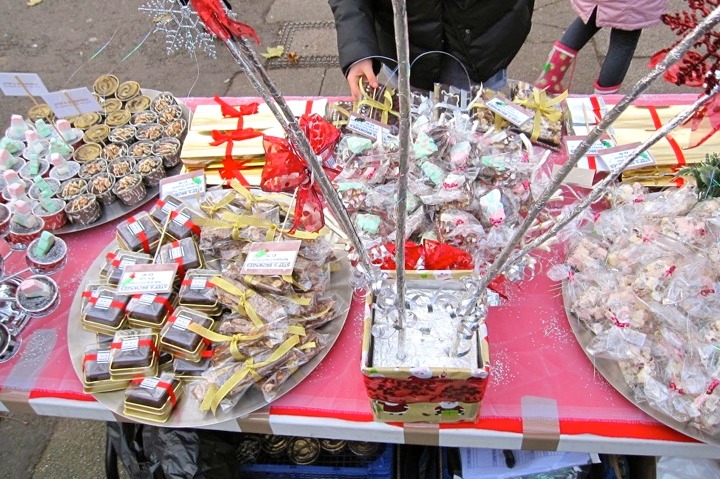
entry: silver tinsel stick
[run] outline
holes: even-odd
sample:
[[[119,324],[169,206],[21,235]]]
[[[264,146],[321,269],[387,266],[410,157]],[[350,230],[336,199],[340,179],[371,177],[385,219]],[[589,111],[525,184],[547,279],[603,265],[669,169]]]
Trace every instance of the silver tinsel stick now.
[[[673,130],[693,116],[696,111],[711,100],[714,96],[720,93],[720,85],[713,87],[710,93],[700,97],[691,105],[654,133],[640,145],[633,150],[631,154],[606,177],[595,186],[588,196],[581,201],[557,223],[518,252],[506,263],[506,267],[510,266],[552,237],[580,214],[586,208],[598,200],[606,191],[612,182],[616,180],[631,163],[644,152],[663,138]]]
[[[394,12],[394,25],[398,63],[398,75],[399,125],[399,169],[397,193],[397,201],[395,210],[397,223],[395,260],[396,264],[397,315],[398,343],[398,358],[402,359],[405,355],[406,298],[405,247],[408,179],[410,147],[411,142],[410,133],[410,83],[409,79],[410,71],[408,30],[407,25],[407,12],[405,0],[391,0]]]
[[[594,129],[588,134],[575,151],[559,169],[548,186],[543,192],[538,200],[533,204],[524,221],[518,228],[506,246],[482,276],[480,283],[480,291],[484,290],[489,284],[504,268],[506,263],[514,249],[518,245],[537,217],[547,204],[571,171],[590,148],[614,122],[650,85],[654,81],[672,65],[681,59],[684,54],[693,47],[696,42],[720,22],[720,6],[709,15],[679,43],[665,57],[653,70],[635,84],[630,92],[618,102],[614,108],[604,116]]]

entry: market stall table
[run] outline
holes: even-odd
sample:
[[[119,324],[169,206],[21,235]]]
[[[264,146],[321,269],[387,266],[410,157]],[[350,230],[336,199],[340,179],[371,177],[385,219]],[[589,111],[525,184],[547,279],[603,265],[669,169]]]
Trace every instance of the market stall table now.
[[[492,308],[488,319],[491,365],[490,383],[481,407],[480,421],[468,424],[386,424],[373,421],[360,367],[363,309],[360,299],[354,302],[343,331],[334,347],[316,370],[297,387],[267,408],[240,419],[216,424],[213,429],[284,435],[308,435],[331,438],[396,443],[515,449],[547,449],[644,455],[673,455],[720,458],[720,449],[693,440],[659,423],[645,414],[615,391],[595,370],[577,343],[568,323],[558,284],[550,281],[541,269],[533,279],[514,286],[507,301],[500,307]],[[54,276],[62,290],[62,301],[56,311],[47,317],[33,319],[22,335],[23,345],[17,356],[0,366],[0,410],[43,415],[114,421],[113,413],[84,393],[71,365],[67,347],[67,322],[81,319],[67,317],[78,286],[89,266],[113,238],[118,221],[88,231],[63,236],[69,247],[68,265]],[[649,102],[691,102],[693,95],[646,97]],[[7,272],[18,271],[24,267],[23,254],[15,253],[8,261]],[[555,427],[536,429],[537,418],[558,417]],[[192,109],[199,104],[212,103],[212,99],[192,98],[186,101]],[[230,98],[228,103],[249,101]]]

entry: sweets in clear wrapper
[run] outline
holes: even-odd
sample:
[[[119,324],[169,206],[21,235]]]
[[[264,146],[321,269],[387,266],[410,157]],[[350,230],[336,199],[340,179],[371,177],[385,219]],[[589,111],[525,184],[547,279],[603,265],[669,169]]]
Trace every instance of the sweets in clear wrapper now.
[[[138,251],[150,254],[154,253],[156,248],[159,243],[161,231],[153,221],[148,213],[142,212],[133,216],[119,224],[117,228],[117,238],[120,245],[125,249],[133,251]]]
[[[128,296],[117,294],[115,290],[108,287],[104,287],[97,290],[90,296],[82,312],[82,320],[84,328],[91,331],[113,334],[124,326],[125,320],[125,308],[129,300]]]
[[[196,361],[200,360],[207,345],[200,334],[192,330],[190,327],[193,323],[205,329],[211,329],[214,322],[209,316],[200,312],[184,307],[179,307],[168,319],[160,334],[160,343],[162,347],[172,353],[177,357]]]
[[[113,381],[111,378],[109,369],[110,353],[109,347],[105,347],[94,345],[86,347],[82,365],[83,377],[83,391],[88,394],[93,393],[115,391],[125,389],[129,383],[127,380]]]
[[[176,300],[175,295],[172,291],[171,293],[150,293],[136,294],[131,297],[126,307],[127,320],[131,327],[140,328],[144,327],[156,330],[160,329],[164,324],[166,319],[173,314]]]
[[[112,379],[131,379],[140,376],[152,376],[158,373],[159,352],[157,346],[157,334],[148,329],[132,329],[116,331],[111,346],[110,371]]]
[[[180,381],[175,378],[173,373],[164,372],[159,376],[133,379],[125,394],[124,406],[123,410],[124,414],[151,422],[162,423],[167,421],[181,396],[182,390]]]
[[[162,245],[159,250],[157,261],[158,264],[170,264],[174,263],[178,264],[178,268],[177,275],[181,282],[184,277],[186,272],[191,269],[202,267],[203,263],[202,256],[193,238],[188,237],[183,239]]]

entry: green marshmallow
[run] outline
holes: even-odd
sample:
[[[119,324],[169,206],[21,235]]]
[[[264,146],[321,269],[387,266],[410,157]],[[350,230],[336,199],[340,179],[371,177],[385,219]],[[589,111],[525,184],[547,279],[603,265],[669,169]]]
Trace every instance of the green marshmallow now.
[[[50,250],[53,246],[55,242],[56,237],[51,233],[43,230],[36,244],[34,251],[35,255],[41,258],[45,256]]]
[[[357,225],[361,230],[370,234],[377,234],[379,230],[382,221],[380,217],[375,215],[369,214],[358,214],[356,219]]]
[[[426,176],[436,185],[441,184],[444,180],[446,176],[445,171],[440,167],[430,162],[426,162],[421,165],[421,169]]]
[[[481,163],[485,166],[493,168],[498,171],[503,171],[507,169],[507,165],[503,156],[483,156],[481,159]]]
[[[356,154],[358,154],[368,149],[372,148],[372,140],[365,138],[352,136],[347,139],[347,146],[350,151]]]
[[[428,135],[424,133],[420,133],[413,144],[413,154],[416,159],[421,159],[425,158],[438,151],[438,148],[434,141]]]
[[[337,184],[338,190],[339,192],[343,192],[354,189],[365,189],[365,185],[363,183],[357,182],[341,182]]]
[[[43,194],[40,198],[39,201],[43,209],[47,211],[49,213],[54,213],[59,210],[59,209],[56,204],[50,197]]]
[[[48,183],[40,176],[33,177],[34,184],[39,188],[42,196],[52,196],[54,192]]]
[[[51,138],[50,143],[49,150],[51,154],[53,153],[57,153],[64,157],[68,155],[72,152],[72,148],[64,142],[57,138]]]
[[[24,148],[23,142],[5,137],[0,141],[0,149],[6,149],[9,153],[14,154],[20,153]]]
[[[46,138],[52,136],[53,132],[51,127],[42,119],[38,119],[35,123],[36,130],[38,134],[42,138]]]

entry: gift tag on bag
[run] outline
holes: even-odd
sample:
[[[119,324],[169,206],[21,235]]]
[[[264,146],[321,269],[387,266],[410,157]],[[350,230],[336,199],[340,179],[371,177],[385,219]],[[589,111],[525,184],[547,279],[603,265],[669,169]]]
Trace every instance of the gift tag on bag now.
[[[608,170],[612,170],[616,168],[626,160],[641,143],[635,143],[623,145],[598,151],[597,154],[599,158],[608,168]],[[655,160],[647,150],[632,161],[624,170],[628,170],[656,165]]]
[[[298,239],[293,241],[261,242],[252,243],[240,274],[255,275],[288,275],[292,274],[301,243]]]

